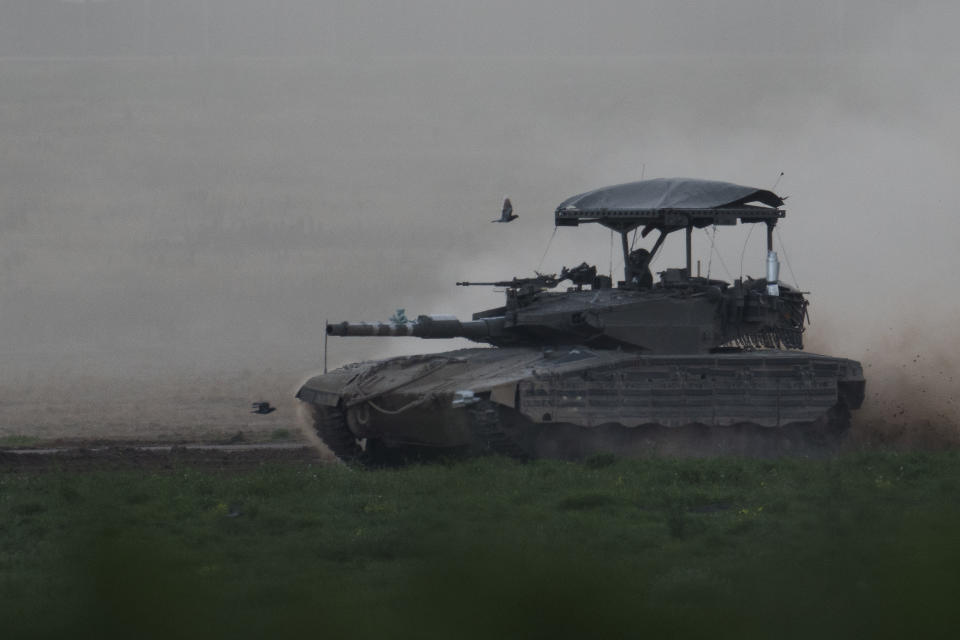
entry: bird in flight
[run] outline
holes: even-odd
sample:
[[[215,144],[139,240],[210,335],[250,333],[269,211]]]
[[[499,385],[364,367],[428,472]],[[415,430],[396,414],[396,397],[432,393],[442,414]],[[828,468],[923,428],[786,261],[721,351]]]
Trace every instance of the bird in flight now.
[[[261,414],[268,414],[276,410],[276,408],[271,406],[269,402],[253,402],[252,405],[253,409],[250,413]]]
[[[513,213],[513,208],[510,200],[508,197],[504,199],[501,216],[500,218],[490,221],[492,222],[507,223],[519,217]]]

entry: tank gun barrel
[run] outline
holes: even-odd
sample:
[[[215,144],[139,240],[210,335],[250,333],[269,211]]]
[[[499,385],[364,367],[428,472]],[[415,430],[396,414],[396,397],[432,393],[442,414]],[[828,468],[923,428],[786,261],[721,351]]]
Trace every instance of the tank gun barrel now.
[[[424,338],[455,338],[460,337],[483,342],[503,335],[504,317],[493,317],[470,321],[461,321],[453,315],[421,315],[414,321],[404,323],[388,322],[345,322],[326,324],[326,334],[336,336],[374,336],[397,337],[410,336]]]

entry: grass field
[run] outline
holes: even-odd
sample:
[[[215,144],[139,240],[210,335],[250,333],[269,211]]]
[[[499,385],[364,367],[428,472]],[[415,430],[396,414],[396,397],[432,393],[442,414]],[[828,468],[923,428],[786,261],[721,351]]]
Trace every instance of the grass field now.
[[[830,460],[624,460],[600,455],[581,464],[544,461],[522,464],[496,458],[364,473],[336,465],[267,466],[232,474],[185,467],[149,474],[123,471],[10,473],[0,476],[0,613],[5,637],[89,636],[168,637],[553,637],[952,637],[960,618],[955,598],[960,588],[960,454],[858,454]]]

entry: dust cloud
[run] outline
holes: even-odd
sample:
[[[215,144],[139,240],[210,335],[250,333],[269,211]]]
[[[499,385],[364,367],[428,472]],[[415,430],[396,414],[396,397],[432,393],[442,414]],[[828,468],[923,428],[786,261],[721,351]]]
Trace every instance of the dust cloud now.
[[[324,12],[291,0],[275,21],[254,20],[253,3],[210,3],[213,18],[225,19],[207,38],[172,14],[146,16],[124,54],[108,47],[109,37],[57,38],[62,50],[34,51],[43,38],[5,38],[0,64],[0,289],[0,436],[191,438],[296,427],[296,386],[323,366],[323,321],[386,319],[393,311],[469,313],[500,304],[501,294],[484,288],[456,288],[453,282],[550,273],[585,260],[605,271],[621,269],[609,233],[601,229],[559,229],[551,241],[553,208],[568,196],[603,185],[651,177],[692,176],[771,188],[790,197],[778,239],[784,278],[811,292],[810,349],[864,361],[868,378],[865,439],[925,444],[929,432],[956,443],[956,330],[960,301],[945,283],[957,267],[953,185],[960,162],[960,127],[950,105],[960,103],[960,86],[943,80],[960,72],[960,50],[942,31],[959,17],[957,9],[929,6],[904,9],[864,2],[822,2],[808,8],[743,1],[701,10],[701,3],[601,3],[588,11],[573,4],[498,4],[451,9],[416,1],[402,11],[376,1]],[[718,278],[763,274],[763,234],[724,229],[695,236],[696,258]],[[401,353],[450,349],[463,341],[331,339],[328,366]],[[32,21],[2,8],[2,28],[73,33],[46,13]],[[507,194],[520,218],[509,225],[490,224]],[[680,263],[681,240],[671,240],[654,269]],[[267,399],[281,409],[270,416],[250,416],[249,402]],[[85,10],[107,12],[122,2],[83,3]]]
[[[924,325],[905,318],[901,324],[890,323],[886,330],[878,329],[864,336],[862,361],[867,382],[867,392],[863,408],[854,414],[851,436],[848,444],[851,448],[874,447],[901,449],[935,449],[960,446],[960,403],[957,392],[960,375],[960,330],[943,322]],[[806,345],[808,349],[827,353],[834,352],[841,347],[831,340],[814,340]]]
[[[310,407],[303,403],[298,403],[294,410],[296,423],[304,440],[314,449],[318,452],[320,458],[328,462],[333,462],[338,460],[331,450],[325,445],[318,435],[314,425],[314,418],[313,413]]]

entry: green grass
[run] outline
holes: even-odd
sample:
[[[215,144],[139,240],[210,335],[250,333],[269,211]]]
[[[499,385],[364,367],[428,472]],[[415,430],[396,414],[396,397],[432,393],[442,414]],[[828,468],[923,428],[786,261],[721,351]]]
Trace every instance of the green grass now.
[[[0,448],[10,449],[35,446],[43,441],[39,438],[29,436],[14,434],[0,437]]]
[[[293,435],[289,429],[282,428],[278,428],[271,432],[270,439],[273,441],[286,441],[290,440],[295,439]]]
[[[960,618],[955,601],[960,584],[960,454],[859,455],[830,460],[598,460],[582,464],[541,461],[524,465],[498,458],[366,473],[337,466],[264,467],[248,473],[230,474],[182,468],[148,476],[131,472],[0,474],[0,614],[5,636],[258,637],[264,636],[476,638],[507,637],[855,637],[952,637]]]

